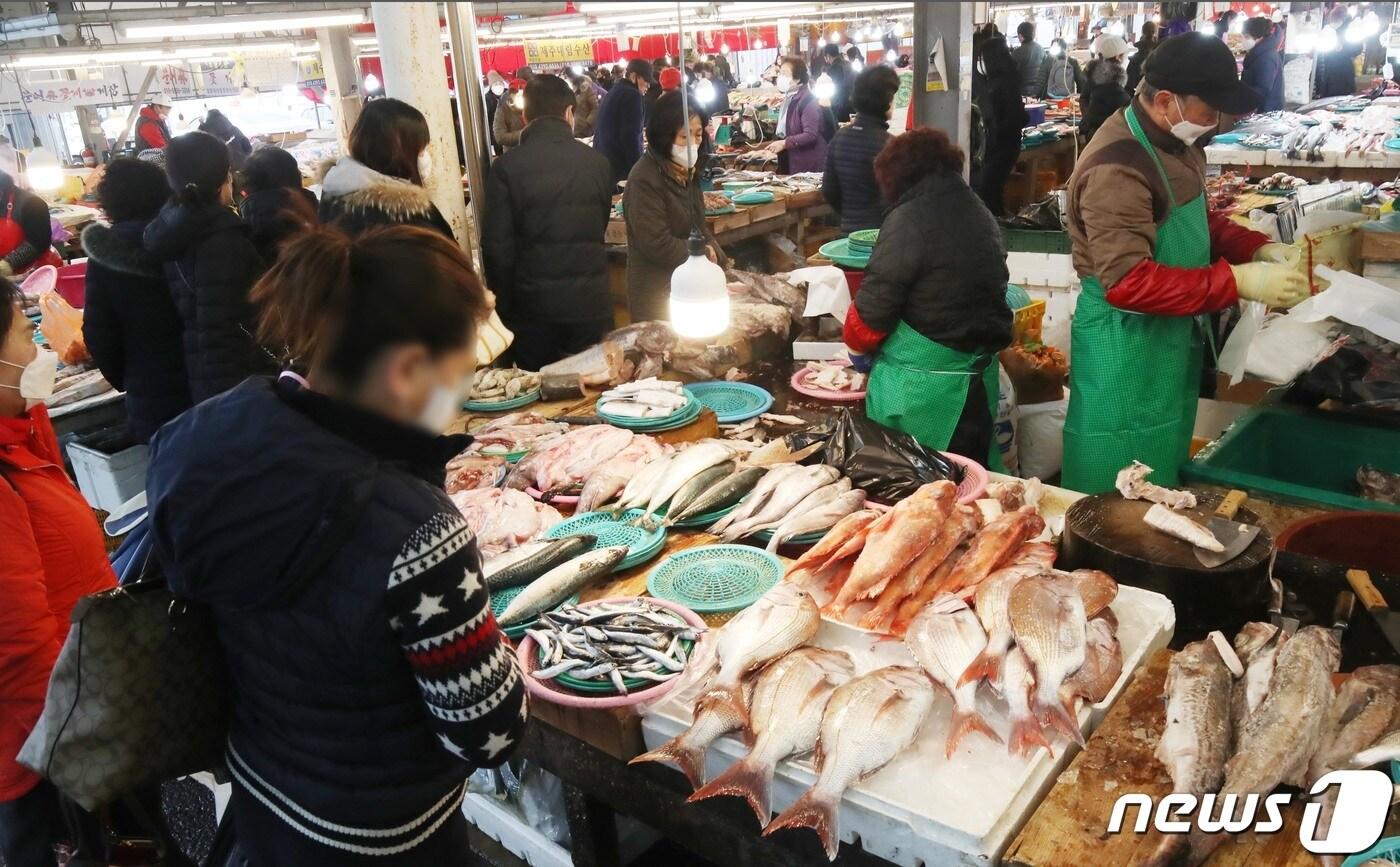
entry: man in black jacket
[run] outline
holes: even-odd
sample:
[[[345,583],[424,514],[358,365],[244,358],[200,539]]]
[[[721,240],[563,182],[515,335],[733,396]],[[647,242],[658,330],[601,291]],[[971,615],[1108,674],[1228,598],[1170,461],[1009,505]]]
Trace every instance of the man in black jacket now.
[[[488,176],[482,246],[487,285],[496,293],[499,315],[516,336],[511,360],[530,371],[597,343],[613,326],[604,239],[612,205],[613,170],[607,158],[572,137],[575,94],[559,76],[536,74],[524,91],[526,124],[520,145],[494,162]]]
[[[610,161],[612,178],[615,183],[626,179],[631,170],[643,152],[642,135],[645,113],[645,93],[654,86],[652,64],[644,60],[636,59],[628,63],[624,77],[618,79],[600,103],[594,134],[594,148]]]

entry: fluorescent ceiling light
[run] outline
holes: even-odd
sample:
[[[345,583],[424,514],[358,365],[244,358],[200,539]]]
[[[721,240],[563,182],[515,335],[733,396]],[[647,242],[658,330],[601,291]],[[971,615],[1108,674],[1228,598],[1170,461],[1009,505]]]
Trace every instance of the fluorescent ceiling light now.
[[[517,33],[521,32],[558,30],[563,28],[586,27],[591,23],[584,15],[556,15],[525,19],[519,19],[503,22],[500,33]]]
[[[179,22],[165,22],[132,24],[123,28],[123,35],[129,38],[148,37],[168,37],[233,34],[260,31],[355,25],[366,21],[363,10],[311,13],[291,13],[283,15],[215,16],[210,20]]]
[[[215,56],[204,56],[202,57],[180,58],[169,58],[162,60],[150,60],[142,61],[142,66],[160,66],[181,63],[220,63],[227,62],[227,58]]]
[[[678,3],[674,2],[581,2],[575,4],[579,12],[586,15],[598,15],[611,12],[635,11],[665,11],[674,13],[678,5],[685,8],[695,8],[704,7],[711,4],[702,0],[682,0]]]
[[[224,44],[204,44],[178,48],[146,48],[123,51],[100,50],[77,53],[47,54],[31,54],[16,56],[11,60],[11,65],[17,68],[58,68],[91,65],[118,65],[125,62],[140,63],[147,61],[170,61],[238,53],[291,51],[294,47],[292,42],[256,43],[231,43]]]

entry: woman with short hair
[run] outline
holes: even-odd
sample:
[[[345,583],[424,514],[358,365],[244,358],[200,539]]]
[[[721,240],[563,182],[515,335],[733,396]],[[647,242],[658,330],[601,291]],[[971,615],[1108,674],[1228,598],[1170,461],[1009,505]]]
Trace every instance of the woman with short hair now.
[[[801,58],[791,57],[783,60],[776,80],[777,88],[785,94],[777,124],[777,138],[768,148],[778,155],[778,170],[781,175],[823,171],[825,165],[828,139],[830,135],[823,130],[823,116],[831,111],[821,106],[816,96],[810,92],[808,67]],[[830,121],[833,134],[835,122],[833,117]]]
[[[856,116],[851,124],[838,130],[828,148],[822,189],[826,200],[839,215],[841,232],[848,234],[859,230],[879,228],[884,216],[885,204],[875,177],[874,164],[876,157],[889,140],[888,123],[892,115],[893,99],[899,88],[899,76],[888,66],[878,64],[865,69],[855,79],[851,102]]]
[[[963,180],[964,153],[941,130],[920,128],[891,139],[875,162],[876,176],[887,200],[893,202],[846,320],[843,337],[857,369],[870,370],[865,411],[872,420],[910,434],[928,448],[954,452],[1000,470],[1002,465],[991,431],[999,392],[996,354],[1011,342],[1013,316],[1005,298],[1008,279],[1005,248],[997,221]]]

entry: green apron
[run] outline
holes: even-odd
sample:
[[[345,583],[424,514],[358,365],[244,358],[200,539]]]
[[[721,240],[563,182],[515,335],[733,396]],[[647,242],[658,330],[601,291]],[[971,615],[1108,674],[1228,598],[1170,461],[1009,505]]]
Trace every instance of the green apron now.
[[[1115,308],[1106,301],[1102,284],[1095,276],[1081,276],[1082,290],[1072,324],[1071,393],[1065,429],[1062,486],[1090,494],[1112,490],[1117,472],[1135,459],[1154,467],[1153,481],[1166,485],[1177,485],[1179,465],[1187,458],[1194,427],[1204,349],[1193,317],[1137,314]],[[1164,266],[1197,268],[1211,264],[1211,246],[1205,193],[1184,204],[1177,204],[1166,172],[1136,117],[1132,106],[1124,114],[1134,136],[1151,156],[1172,201],[1167,220],[1158,228],[1153,260]]]
[[[921,335],[902,320],[883,344],[869,376],[865,413],[871,420],[909,434],[927,448],[942,450],[947,448],[958,424],[974,376],[980,376],[984,384],[993,427],[992,440],[986,466],[997,472],[1004,472],[994,429],[999,395],[999,368],[994,354],[959,352]]]

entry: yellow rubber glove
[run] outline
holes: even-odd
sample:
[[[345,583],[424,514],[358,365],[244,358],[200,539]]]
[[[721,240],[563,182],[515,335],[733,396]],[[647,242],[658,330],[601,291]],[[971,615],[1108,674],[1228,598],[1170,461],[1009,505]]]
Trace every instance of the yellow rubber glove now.
[[[1291,307],[1309,297],[1309,287],[1302,274],[1292,267],[1268,262],[1255,262],[1231,266],[1239,296],[1244,299],[1261,302],[1271,307]]]
[[[1291,245],[1279,243],[1267,243],[1257,249],[1253,257],[1254,262],[1266,262],[1289,265],[1296,265],[1301,253]]]
[[[0,277],[8,277],[12,276],[12,267],[8,261],[0,260]]]

